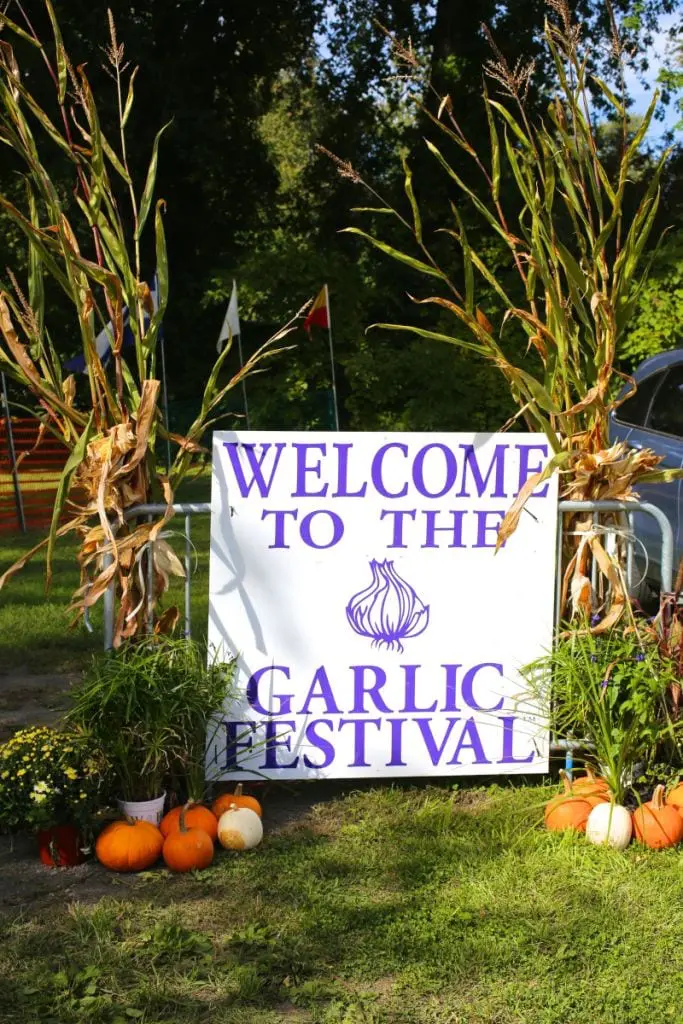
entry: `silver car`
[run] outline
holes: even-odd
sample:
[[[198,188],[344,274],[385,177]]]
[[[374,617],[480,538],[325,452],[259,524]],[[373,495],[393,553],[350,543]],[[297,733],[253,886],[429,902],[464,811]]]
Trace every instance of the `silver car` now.
[[[683,348],[654,355],[641,364],[633,375],[638,386],[636,393],[625,401],[611,414],[610,436],[611,442],[624,441],[633,448],[650,448],[664,459],[660,467],[680,469],[683,465]],[[643,484],[636,488],[641,500],[652,503],[663,510],[672,526],[674,541],[674,573],[683,553],[683,533],[681,524],[683,507],[683,479],[666,484]],[[636,548],[636,561],[641,575],[655,591],[659,591],[661,551],[661,534],[656,521],[649,515],[636,513],[633,518],[638,541]],[[631,391],[631,385],[625,385],[622,395]]]

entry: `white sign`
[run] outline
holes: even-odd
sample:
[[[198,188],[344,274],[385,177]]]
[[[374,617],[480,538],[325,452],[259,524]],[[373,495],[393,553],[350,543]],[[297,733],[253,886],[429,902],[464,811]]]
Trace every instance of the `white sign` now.
[[[548,740],[545,709],[529,703],[519,709],[524,687],[518,670],[551,647],[558,487],[553,479],[531,497],[513,535],[496,555],[497,526],[526,480],[546,463],[550,451],[544,435],[262,432],[214,432],[210,572],[209,643],[223,655],[238,655],[238,699],[229,705],[209,748],[209,777],[326,778],[511,774],[548,771]]]

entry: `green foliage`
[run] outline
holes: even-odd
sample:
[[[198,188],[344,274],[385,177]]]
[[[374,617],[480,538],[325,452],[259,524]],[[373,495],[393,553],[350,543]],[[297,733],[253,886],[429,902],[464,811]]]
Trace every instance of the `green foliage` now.
[[[681,722],[671,714],[670,698],[676,675],[670,660],[662,656],[657,645],[648,634],[633,627],[596,636],[587,629],[558,637],[552,653],[526,667],[524,674],[532,692],[547,703],[550,694],[550,725],[553,733],[563,738],[587,739],[593,746],[593,754],[600,772],[606,779],[618,802],[622,803],[634,764],[640,763],[647,769],[666,751],[681,760],[680,742]]]
[[[154,799],[160,795],[165,785],[180,787],[184,795],[198,800],[203,796],[204,756],[211,719],[222,710],[225,700],[231,695],[235,663],[222,663],[214,656],[207,666],[207,653],[204,647],[191,641],[160,637],[125,646],[115,653],[94,658],[90,669],[72,691],[72,706],[66,718],[86,732],[105,754],[118,784],[118,796],[128,800]]]
[[[667,237],[654,258],[649,277],[640,293],[638,303],[620,352],[622,358],[634,366],[646,358],[659,352],[683,346],[683,242],[678,232]]]
[[[73,824],[84,830],[89,826],[93,815],[107,795],[107,762],[98,746],[77,732],[57,731],[44,726],[17,731],[0,749],[0,828],[5,831],[32,831],[57,825]]]

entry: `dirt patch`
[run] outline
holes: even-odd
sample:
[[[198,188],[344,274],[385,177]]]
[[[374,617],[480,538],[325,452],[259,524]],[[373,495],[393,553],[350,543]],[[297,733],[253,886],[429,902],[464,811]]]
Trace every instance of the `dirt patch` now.
[[[0,676],[0,742],[6,741],[16,730],[29,726],[56,724],[68,706],[68,692],[72,684],[78,677],[74,674],[51,674],[33,675],[19,671]]]
[[[119,896],[136,885],[136,878],[117,875],[107,872],[94,860],[74,868],[56,869],[45,867],[38,858],[37,840],[32,836],[21,835],[13,837],[0,836],[0,875],[2,882],[0,889],[0,916],[9,917],[28,911],[34,912],[44,906],[58,904],[67,905],[75,901],[90,903],[96,901],[104,895]]]

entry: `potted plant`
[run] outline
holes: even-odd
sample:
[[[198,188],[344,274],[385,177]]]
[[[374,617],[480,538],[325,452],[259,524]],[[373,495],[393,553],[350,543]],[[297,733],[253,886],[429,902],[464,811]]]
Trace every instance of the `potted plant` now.
[[[523,669],[530,691],[550,702],[550,725],[555,734],[585,739],[600,772],[616,801],[622,803],[627,790],[633,786],[634,776],[649,768],[664,751],[678,751],[682,721],[673,716],[671,704],[672,684],[675,678],[671,661],[664,657],[645,626],[636,619],[628,628],[612,628],[606,633],[596,635],[586,628],[560,634],[552,652]]]
[[[88,673],[72,690],[73,704],[67,718],[85,730],[108,758],[116,783],[119,806],[124,814],[158,824],[162,818],[167,786],[179,790],[184,798],[201,799],[203,787],[203,755],[209,723],[221,710],[230,692],[234,671],[233,663],[226,664],[207,658],[206,648],[188,639],[175,639],[165,636],[150,636],[142,641],[122,646],[118,651],[94,659]]]
[[[82,861],[86,837],[93,815],[105,798],[108,780],[106,761],[95,745],[81,734],[73,731],[58,731],[44,726],[20,730],[0,748],[0,827],[9,832],[30,831],[37,833],[40,860],[49,867],[72,866]]]

